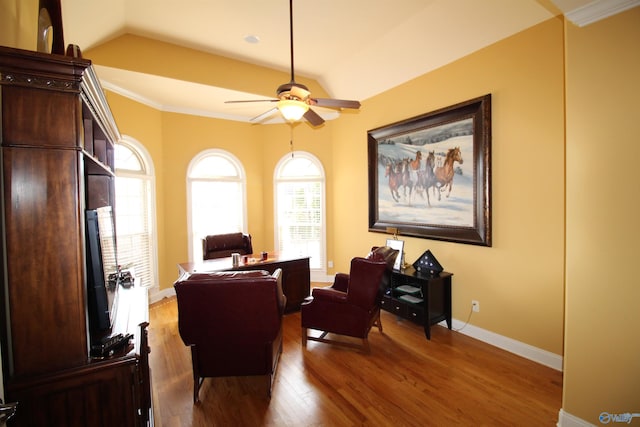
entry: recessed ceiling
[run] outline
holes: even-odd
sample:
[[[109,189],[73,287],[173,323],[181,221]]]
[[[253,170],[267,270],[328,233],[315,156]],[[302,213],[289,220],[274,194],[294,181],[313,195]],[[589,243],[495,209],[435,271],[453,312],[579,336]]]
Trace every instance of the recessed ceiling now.
[[[322,0],[293,0],[295,74],[316,80],[331,97],[362,101],[548,19],[562,12],[553,3],[561,8],[581,6],[590,0],[471,0]],[[290,66],[289,43],[289,1],[282,0],[111,0],[107,4],[97,0],[64,0],[62,4],[65,44],[74,43],[85,51],[126,33],[147,37],[287,72]],[[271,107],[267,102],[248,105],[224,104],[225,99],[260,99],[265,96],[235,92],[230,90],[107,67],[94,64],[104,87],[164,111],[171,111],[245,121]],[[338,115],[333,110],[317,111],[327,120]],[[258,43],[247,43],[247,35],[259,38]]]

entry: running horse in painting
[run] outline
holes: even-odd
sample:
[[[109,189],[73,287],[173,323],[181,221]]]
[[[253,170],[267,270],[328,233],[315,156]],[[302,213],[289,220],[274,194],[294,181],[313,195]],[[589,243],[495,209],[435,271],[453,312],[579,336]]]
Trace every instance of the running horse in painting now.
[[[418,171],[420,168],[421,161],[422,159],[422,155],[421,151],[417,151],[415,157],[415,159],[408,162],[410,170],[414,171]]]
[[[398,203],[400,196],[398,190],[402,182],[403,175],[402,171],[398,171],[398,165],[394,164],[393,162],[389,161],[385,166],[385,177],[388,177],[388,183],[391,194],[394,200]]]
[[[420,169],[422,157],[421,151],[417,151],[415,155],[415,159],[411,160],[407,158],[403,160],[403,164],[404,174],[403,183],[405,187],[405,198],[406,196],[406,190],[409,189],[409,203],[410,205],[414,187],[416,191],[419,191],[420,179],[420,175],[422,172]]]
[[[442,199],[440,192],[448,190],[446,197],[449,197],[451,192],[454,174],[454,161],[463,164],[460,148],[456,146],[455,148],[449,149],[442,166],[435,168],[436,185],[441,189],[438,193],[438,200]]]
[[[425,170],[421,175],[421,179],[420,183],[426,194],[427,201],[429,207],[431,206],[429,194],[429,189],[433,187],[435,192],[437,181],[434,170],[435,162],[435,151],[430,151],[427,156],[425,160]]]
[[[436,181],[434,172],[435,160],[435,155],[434,151],[430,151],[425,159],[425,168],[420,170],[420,162],[414,163],[417,167],[415,170],[415,183],[414,190],[424,198],[426,193],[427,202],[429,207],[431,206],[429,194],[429,189],[433,187],[435,192]],[[422,154],[418,151],[419,157],[417,154],[416,159],[422,159]]]

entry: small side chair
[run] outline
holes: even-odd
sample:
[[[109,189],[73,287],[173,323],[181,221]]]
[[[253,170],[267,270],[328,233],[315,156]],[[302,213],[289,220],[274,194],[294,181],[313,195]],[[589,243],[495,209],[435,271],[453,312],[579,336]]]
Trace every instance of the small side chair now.
[[[306,346],[308,340],[316,341],[360,349],[366,353],[370,352],[368,334],[371,328],[376,325],[382,333],[382,325],[380,321],[380,289],[382,281],[389,264],[385,259],[379,260],[357,257],[352,259],[349,274],[337,273],[333,286],[322,288],[314,288],[311,295],[301,304],[302,345]],[[329,333],[359,338],[363,341],[361,345],[343,340],[334,340],[326,338]],[[323,331],[320,336],[309,335],[308,329]]]

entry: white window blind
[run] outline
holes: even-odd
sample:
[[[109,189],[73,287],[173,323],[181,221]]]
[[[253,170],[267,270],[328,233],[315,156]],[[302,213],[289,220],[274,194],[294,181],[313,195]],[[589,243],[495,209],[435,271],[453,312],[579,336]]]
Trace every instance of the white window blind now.
[[[194,261],[202,259],[202,240],[206,235],[239,232],[246,232],[245,184],[243,168],[238,160],[228,153],[221,150],[209,150],[193,160],[189,170],[188,179],[190,230],[190,237],[191,256]]]
[[[118,264],[125,268],[133,268],[139,284],[146,287],[157,286],[156,252],[154,248],[153,229],[153,177],[148,172],[140,152],[135,147],[122,144],[116,144],[115,154],[116,180],[115,184],[116,190],[116,227]]]
[[[275,171],[276,201],[276,223],[277,245],[279,252],[285,255],[297,256],[301,255],[310,257],[310,269],[318,271],[326,271],[325,264],[324,178],[324,173],[319,161],[309,153],[295,152],[293,157],[287,156],[281,161]]]

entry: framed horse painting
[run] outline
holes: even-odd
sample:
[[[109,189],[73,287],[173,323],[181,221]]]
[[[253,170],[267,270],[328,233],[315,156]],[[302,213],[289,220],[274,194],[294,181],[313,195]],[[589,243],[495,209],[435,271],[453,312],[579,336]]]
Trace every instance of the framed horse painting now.
[[[369,211],[369,231],[386,232],[387,227],[396,227],[401,235],[487,246],[491,246],[491,94],[402,121],[368,131]]]

